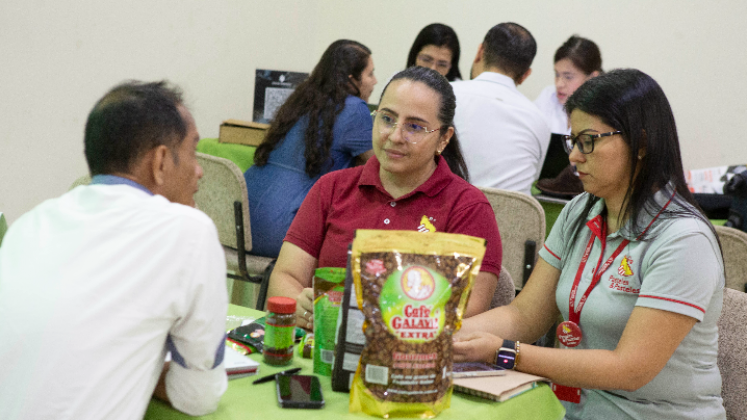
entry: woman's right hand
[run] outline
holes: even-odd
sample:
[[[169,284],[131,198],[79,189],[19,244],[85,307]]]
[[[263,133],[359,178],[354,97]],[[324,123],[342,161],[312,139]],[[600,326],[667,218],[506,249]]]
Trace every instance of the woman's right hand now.
[[[297,326],[308,331],[313,331],[313,288],[304,288],[297,298],[296,313],[296,322]]]

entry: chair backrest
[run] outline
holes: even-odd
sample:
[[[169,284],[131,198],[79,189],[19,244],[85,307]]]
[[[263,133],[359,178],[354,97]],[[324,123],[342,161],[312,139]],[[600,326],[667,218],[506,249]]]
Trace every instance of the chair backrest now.
[[[217,228],[220,241],[222,245],[233,248],[237,248],[237,237],[234,208],[234,201],[241,201],[244,230],[244,246],[246,251],[252,250],[248,205],[247,188],[243,174],[236,164],[229,160],[197,152],[197,159],[203,170],[204,174],[199,183],[199,190],[194,196],[197,207],[213,220]]]
[[[544,210],[537,200],[520,192],[496,189],[487,187],[478,188],[486,195],[494,211],[501,237],[503,252],[502,265],[506,267],[513,278],[516,290],[520,290],[523,286],[525,269],[528,262],[533,268],[540,250],[544,243],[546,224]],[[527,255],[526,241],[533,241],[535,245],[531,255]]]
[[[75,180],[69,189],[70,190],[71,190],[78,186],[83,185],[88,185],[91,183],[91,179],[90,175],[84,175]]]
[[[743,292],[747,291],[747,233],[733,228],[717,226],[715,228],[722,246],[725,270],[726,287]]]
[[[490,305],[490,309],[501,306],[507,305],[515,298],[516,294],[515,285],[511,275],[503,265],[498,279],[497,286]]]
[[[0,246],[2,245],[2,241],[4,236],[7,231],[8,227],[6,219],[2,212],[0,212]]]
[[[747,294],[733,289],[725,288],[722,312],[718,322],[719,336],[718,364],[722,377],[722,396],[728,420],[747,420],[747,364]]]

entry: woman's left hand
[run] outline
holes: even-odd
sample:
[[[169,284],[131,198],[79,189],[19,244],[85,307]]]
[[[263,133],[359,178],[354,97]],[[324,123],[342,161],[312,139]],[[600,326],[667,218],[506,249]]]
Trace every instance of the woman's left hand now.
[[[495,359],[495,352],[502,345],[503,341],[500,337],[486,332],[474,332],[465,334],[455,334],[454,339],[453,348],[454,362],[483,362],[494,363]]]

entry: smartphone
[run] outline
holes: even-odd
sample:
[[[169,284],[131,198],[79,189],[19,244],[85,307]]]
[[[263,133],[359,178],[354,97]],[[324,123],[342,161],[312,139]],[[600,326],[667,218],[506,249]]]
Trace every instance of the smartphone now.
[[[505,370],[503,367],[487,363],[477,362],[466,362],[464,363],[454,363],[453,365],[452,372],[453,378],[479,377],[486,376],[501,376],[506,374]]]
[[[282,408],[322,408],[324,404],[320,381],[317,376],[307,375],[278,375],[276,379],[278,402]]]
[[[228,332],[227,337],[229,338],[251,346],[255,348],[260,354],[263,349],[264,332],[265,334],[264,326],[255,322],[236,328]]]

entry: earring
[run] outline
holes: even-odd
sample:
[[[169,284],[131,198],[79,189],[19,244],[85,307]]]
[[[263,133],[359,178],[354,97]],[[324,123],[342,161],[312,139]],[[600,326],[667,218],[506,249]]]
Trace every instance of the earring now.
[[[439,150],[437,150],[435,154],[436,156],[440,156],[441,155],[441,151]]]
[[[642,155],[638,155],[638,160],[642,160],[643,158],[643,156]]]

